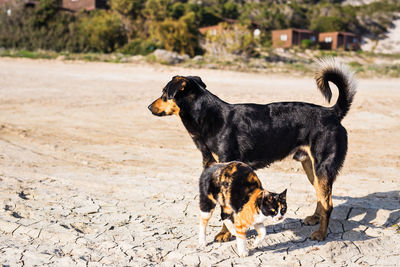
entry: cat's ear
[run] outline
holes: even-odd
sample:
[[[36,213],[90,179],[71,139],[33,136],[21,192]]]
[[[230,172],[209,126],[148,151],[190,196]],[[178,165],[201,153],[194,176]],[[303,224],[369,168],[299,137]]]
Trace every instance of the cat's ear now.
[[[287,189],[286,189],[281,193],[279,194],[279,198],[282,199],[286,199],[286,197]]]

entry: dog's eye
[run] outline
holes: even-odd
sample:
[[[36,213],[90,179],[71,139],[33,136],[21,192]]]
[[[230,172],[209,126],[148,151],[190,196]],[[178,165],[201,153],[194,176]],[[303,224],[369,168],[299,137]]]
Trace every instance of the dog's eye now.
[[[163,94],[162,99],[165,103],[167,101],[167,97],[164,95]]]

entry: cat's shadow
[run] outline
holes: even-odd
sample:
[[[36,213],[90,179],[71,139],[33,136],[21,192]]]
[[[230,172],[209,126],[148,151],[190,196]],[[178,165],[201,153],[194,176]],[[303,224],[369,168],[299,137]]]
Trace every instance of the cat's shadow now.
[[[267,231],[267,235],[263,243],[257,248],[252,249],[253,253],[260,251],[287,252],[312,246],[319,244],[323,245],[331,241],[355,241],[372,239],[375,236],[370,236],[368,229],[382,229],[399,223],[400,219],[400,191],[390,191],[388,192],[376,192],[360,198],[333,196],[333,200],[344,201],[344,202],[334,207],[329,225],[327,238],[323,242],[312,241],[309,237],[312,232],[318,229],[319,225],[311,226],[304,225],[301,219],[295,218],[288,218],[277,224],[266,226]],[[248,240],[253,240],[257,234],[256,230],[251,230],[247,232]],[[288,237],[283,236],[280,238],[278,233],[289,231],[293,234]],[[379,210],[385,210],[382,214],[377,216]],[[274,240],[268,240],[269,236],[273,236]],[[286,240],[282,242],[276,242],[280,239]]]

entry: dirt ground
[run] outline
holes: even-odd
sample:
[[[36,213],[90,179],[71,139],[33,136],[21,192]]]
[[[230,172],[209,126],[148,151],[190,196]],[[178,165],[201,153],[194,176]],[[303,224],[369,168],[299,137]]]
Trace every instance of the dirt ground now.
[[[304,226],[300,220],[313,212],[315,205],[315,194],[298,162],[288,159],[257,171],[266,190],[280,191],[288,187],[288,213],[282,222],[266,222],[267,236],[261,247],[252,249],[256,231],[248,231],[248,244],[251,249],[249,258],[237,258],[235,241],[224,243],[211,242],[222,225],[216,213],[210,223],[206,249],[197,249],[198,219],[198,179],[201,172],[201,157],[178,117],[154,117],[147,109],[148,104],[160,95],[162,87],[176,74],[201,76],[210,91],[230,103],[246,102],[267,103],[275,101],[305,101],[327,106],[318,90],[312,77],[294,77],[290,74],[278,76],[211,70],[186,69],[162,66],[54,61],[0,58],[0,264],[12,266],[52,265],[57,266],[99,266],[104,265],[127,266],[211,266],[400,266],[400,256],[400,207],[400,80],[380,79],[359,80],[358,92],[351,110],[343,122],[349,133],[349,148],[345,164],[334,186],[334,208],[327,238],[324,242],[311,241],[308,236],[318,226]]]

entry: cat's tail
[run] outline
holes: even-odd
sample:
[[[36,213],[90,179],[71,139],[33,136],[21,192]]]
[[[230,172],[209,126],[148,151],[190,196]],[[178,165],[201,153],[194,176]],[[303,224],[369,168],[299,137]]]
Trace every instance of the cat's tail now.
[[[345,116],[349,110],[353,101],[354,96],[356,92],[356,83],[354,79],[354,72],[350,70],[348,66],[338,62],[333,59],[335,58],[321,58],[316,61],[319,67],[319,68],[315,75],[317,86],[320,91],[326,100],[330,102],[332,96],[332,92],[328,82],[330,81],[336,85],[339,91],[338,99],[336,103],[332,108],[341,121]]]

